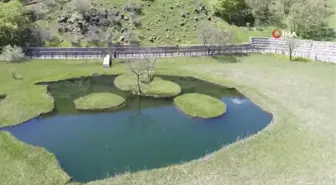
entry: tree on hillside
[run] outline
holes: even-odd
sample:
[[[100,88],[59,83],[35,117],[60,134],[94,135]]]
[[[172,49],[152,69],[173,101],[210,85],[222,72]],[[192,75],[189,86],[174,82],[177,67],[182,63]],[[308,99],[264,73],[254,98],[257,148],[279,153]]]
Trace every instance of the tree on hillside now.
[[[91,1],[89,0],[72,0],[69,5],[71,6],[77,11],[83,15],[85,15],[87,12],[88,11],[92,8]]]
[[[304,1],[299,1],[293,4],[292,5],[289,12],[289,26],[291,30],[296,32],[300,37],[310,39],[319,39],[323,40],[328,39],[329,36],[334,36],[327,33],[326,32],[328,29],[327,23],[327,19],[330,13],[327,7],[327,2],[324,0],[308,0]],[[331,34],[335,34],[332,31]]]
[[[250,8],[246,4],[245,0],[218,0],[214,7],[215,11],[215,15],[220,17],[222,18],[230,24],[234,24],[238,26],[245,26],[247,22],[248,23],[252,24],[254,23],[254,19],[251,12]]]
[[[206,49],[207,55],[211,55],[215,54],[216,50],[217,52],[221,52],[225,46],[226,45],[231,42],[232,38],[232,34],[230,32],[224,31],[221,30],[212,25],[211,25],[204,22],[199,25],[199,37],[205,49]]]
[[[283,5],[279,0],[246,0],[246,2],[248,6],[251,10],[253,16],[258,24],[254,26],[259,26],[278,25],[282,25],[282,22],[284,18],[284,14]]]
[[[20,1],[16,0],[13,0],[6,3],[0,2],[0,42],[0,47],[10,44],[11,45],[23,45],[26,40],[28,36],[27,35],[29,32],[28,33],[27,29],[30,25],[31,22],[28,18],[28,9],[25,8]]]

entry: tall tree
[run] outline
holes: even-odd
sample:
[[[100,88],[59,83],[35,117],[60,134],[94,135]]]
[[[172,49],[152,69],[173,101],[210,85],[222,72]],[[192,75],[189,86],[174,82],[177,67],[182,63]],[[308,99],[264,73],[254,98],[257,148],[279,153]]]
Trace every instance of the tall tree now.
[[[251,12],[257,23],[256,26],[279,25],[281,25],[284,17],[284,11],[283,4],[277,0],[246,0],[247,5],[251,8]]]
[[[232,38],[232,34],[229,32],[224,31],[219,29],[212,25],[207,23],[208,22],[202,22],[199,26],[199,38],[205,49],[206,49],[207,55],[211,55],[215,54],[216,50],[217,52],[221,52],[225,46],[226,45],[231,42]]]
[[[26,9],[20,1],[16,0],[11,0],[13,1],[5,2],[6,3],[0,2],[0,38],[1,42],[0,43],[0,47],[10,44],[15,45],[22,45],[25,39],[25,36],[27,36],[27,28],[29,27],[30,23],[29,17],[28,14],[28,9]]]
[[[321,39],[321,35],[323,37],[327,36],[324,32],[327,26],[327,17],[329,16],[329,12],[327,8],[327,2],[324,0],[304,0],[306,1],[301,0],[293,3],[290,9],[288,18],[289,26],[291,30],[296,32],[300,37],[310,39]]]
[[[254,22],[254,19],[249,8],[246,3],[245,0],[218,0],[214,7],[216,15],[222,18],[230,24],[234,24],[240,26],[245,26],[247,22],[252,23]]]

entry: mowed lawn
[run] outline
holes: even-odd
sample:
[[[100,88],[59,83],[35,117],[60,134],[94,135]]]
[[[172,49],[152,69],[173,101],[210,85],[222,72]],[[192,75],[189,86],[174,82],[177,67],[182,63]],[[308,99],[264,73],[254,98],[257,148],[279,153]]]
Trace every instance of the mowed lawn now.
[[[184,57],[159,59],[157,73],[193,76],[224,85],[235,87],[260,106],[274,115],[273,123],[258,134],[241,140],[201,159],[186,163],[153,170],[128,174],[87,183],[91,185],[119,184],[168,185],[182,184],[187,185],[199,184],[214,185],[268,184],[273,185],[297,184],[328,185],[336,184],[336,143],[335,104],[336,72],[335,65],[311,62],[306,63],[296,62],[289,62],[287,59],[268,55],[255,55],[244,57],[222,57],[218,58],[204,57]],[[7,94],[6,98],[0,101],[0,126],[14,125],[53,109],[53,98],[46,93],[46,87],[33,85],[37,82],[57,80],[73,77],[102,73],[114,74],[125,72],[125,66],[121,63],[116,63],[111,69],[104,69],[101,64],[94,61],[45,61],[41,60],[15,64],[6,64],[0,63],[0,94]],[[0,184],[66,184],[71,178],[62,171],[53,155],[41,148],[30,146],[19,141],[8,133],[0,132]],[[11,72],[15,70],[23,79],[14,81]]]

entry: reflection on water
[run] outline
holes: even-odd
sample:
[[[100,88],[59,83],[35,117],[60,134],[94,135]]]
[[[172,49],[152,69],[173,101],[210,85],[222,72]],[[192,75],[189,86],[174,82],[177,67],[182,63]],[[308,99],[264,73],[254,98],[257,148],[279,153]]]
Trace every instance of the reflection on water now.
[[[257,132],[265,127],[270,123],[272,116],[264,111],[233,89],[229,89],[192,78],[164,77],[166,79],[176,82],[182,87],[183,93],[196,92],[217,97],[227,104],[227,112],[222,116],[211,119],[194,119],[179,112],[172,104],[172,99],[163,99],[139,98],[118,90],[113,85],[114,76],[101,76],[82,79],[75,79],[47,84],[49,91],[55,98],[55,113],[31,120],[23,124],[13,127],[3,129],[9,131],[15,136],[27,143],[44,147],[54,154],[65,171],[76,181],[84,182],[103,178],[126,172],[157,168],[199,158],[208,153],[218,150],[224,145],[235,142],[238,137],[244,137]],[[94,92],[111,92],[125,97],[127,105],[118,111],[92,112],[78,112],[74,107],[72,101],[77,98]]]

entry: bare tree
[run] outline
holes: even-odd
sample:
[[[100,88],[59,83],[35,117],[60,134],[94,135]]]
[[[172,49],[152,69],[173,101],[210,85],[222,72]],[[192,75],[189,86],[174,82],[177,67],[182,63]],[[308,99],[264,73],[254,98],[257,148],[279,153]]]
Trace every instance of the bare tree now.
[[[139,45],[139,39],[138,35],[134,32],[130,30],[128,30],[124,32],[123,35],[124,41],[128,43],[128,44]]]
[[[41,45],[45,43],[47,41],[51,41],[54,37],[55,36],[52,32],[51,30],[42,28],[42,27],[35,26],[35,27],[30,28],[31,34],[31,36],[33,36],[36,42]]]
[[[143,81],[144,79],[144,82],[148,83],[152,81],[154,74],[155,67],[157,59],[157,57],[152,51],[148,50],[144,50],[143,55],[143,59],[144,71],[145,75]]]
[[[286,39],[285,42],[285,46],[286,50],[288,50],[290,62],[291,61],[293,60],[293,53],[294,49],[298,47],[299,45],[296,39],[292,38],[288,38],[290,39]]]
[[[217,53],[220,53],[226,45],[230,42],[232,38],[232,34],[229,32],[223,31],[207,23],[204,22],[200,24],[199,29],[199,37],[206,50],[207,54],[207,55],[211,55],[215,54],[215,51],[217,51]]]
[[[113,40],[115,36],[115,35],[112,28],[107,28],[107,30],[103,33],[104,41],[107,45],[109,47],[115,46],[113,44]]]
[[[152,81],[154,73],[157,58],[154,54],[153,56],[153,51],[147,50],[143,50],[141,51],[142,57],[143,58],[134,60],[128,59],[126,63],[132,74],[135,75],[137,82],[137,94],[143,94],[141,84],[148,84]]]

